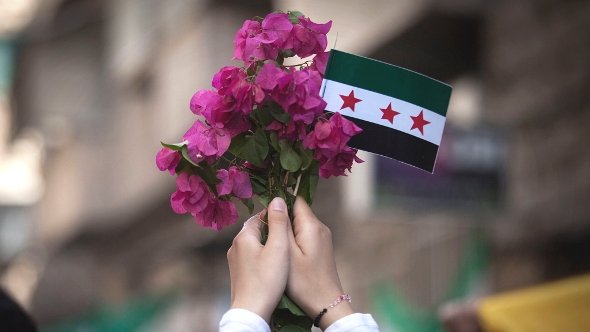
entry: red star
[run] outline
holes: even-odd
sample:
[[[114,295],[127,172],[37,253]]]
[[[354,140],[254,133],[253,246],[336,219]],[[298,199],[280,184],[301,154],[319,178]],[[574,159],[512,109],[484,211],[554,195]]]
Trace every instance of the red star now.
[[[351,109],[353,111],[355,111],[355,104],[363,100],[359,99],[354,96],[354,92],[352,89],[348,96],[342,95],[340,95],[343,101],[343,106],[342,104],[341,109],[347,108],[347,107]]]
[[[400,113],[392,109],[391,104],[390,102],[389,105],[388,104],[387,108],[380,108],[380,109],[383,113],[381,120],[382,119],[388,120],[392,125],[393,123],[394,117]]]
[[[413,120],[413,124],[410,130],[416,129],[417,128],[424,136],[424,132],[423,127],[428,124],[430,123],[430,122],[424,119],[423,114],[423,109],[418,116],[411,116],[412,120]]]

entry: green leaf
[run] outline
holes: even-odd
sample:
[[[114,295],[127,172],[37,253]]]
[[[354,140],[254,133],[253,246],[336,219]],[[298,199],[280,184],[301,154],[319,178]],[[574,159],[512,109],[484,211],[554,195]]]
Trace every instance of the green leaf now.
[[[216,175],[216,169],[215,169],[205,161],[201,161],[194,170],[197,175],[209,186],[213,193],[217,194],[216,184],[220,182]]]
[[[297,24],[300,22],[299,19],[300,16],[304,16],[303,15],[301,12],[297,11],[289,11],[288,14],[289,19],[293,24]]]
[[[216,169],[214,168],[205,161],[202,161],[198,164],[193,161],[188,154],[188,150],[185,145],[181,150],[182,159],[180,160],[179,164],[175,170],[177,174],[185,171],[189,172],[193,172],[203,180],[216,195],[217,193],[216,188],[216,184],[220,181],[216,175]]]
[[[278,309],[285,309],[289,310],[289,312],[297,316],[306,316],[305,312],[287,296],[288,295],[283,294],[277,306]]]
[[[267,191],[268,190],[267,187],[266,181],[261,181],[261,179],[255,178],[251,178],[251,181],[253,192],[258,195],[263,193]]]
[[[284,59],[285,58],[292,57],[296,55],[296,54],[293,50],[289,49],[285,50],[284,50],[281,52]]]
[[[258,195],[259,199],[259,203],[260,202],[262,206],[267,207],[270,202],[272,199],[268,194],[266,195]]]
[[[160,142],[162,146],[171,150],[176,151],[180,151],[183,147],[187,145],[187,141],[183,141],[185,142],[175,143],[170,143]]]
[[[190,157],[188,153],[188,148],[185,146],[183,146],[181,150],[181,154],[184,160],[185,160],[191,164],[191,165],[199,167],[199,165],[193,161]]]
[[[232,143],[230,146],[230,152],[239,158],[246,160],[259,167],[263,167],[263,163],[267,156],[269,151],[269,145],[263,128],[259,128],[253,135],[245,136],[238,135],[232,139]]]
[[[282,52],[280,53],[279,53],[276,59],[276,63],[280,66],[282,66],[284,62],[284,56]]]
[[[311,326],[308,328],[296,325],[286,325],[288,326],[283,326],[278,329],[279,332],[309,332],[311,327]]]
[[[310,206],[312,203],[319,179],[319,165],[317,161],[313,160],[308,170],[302,173],[302,177],[299,186],[297,195],[303,197]]]
[[[271,321],[272,331],[300,332],[304,331],[309,332],[313,324],[313,321],[293,302],[285,295],[283,295],[277,307],[272,314]]]
[[[254,204],[252,200],[253,199],[242,199],[241,201],[248,209],[248,213],[251,214],[253,213],[254,208]]]
[[[295,172],[299,170],[302,164],[302,160],[298,153],[294,151],[290,144],[285,140],[281,140],[279,143],[281,151],[280,152],[280,163],[283,168],[291,172]]]
[[[284,124],[288,124],[290,122],[291,118],[290,114],[289,114],[282,109],[278,104],[274,103],[269,106],[268,110],[270,115],[276,120]]]
[[[177,175],[183,172],[190,172],[191,166],[191,164],[183,158],[182,157],[179,161],[179,162],[175,169],[175,172]]]
[[[256,122],[258,122],[264,127],[268,126],[274,119],[269,110],[268,107],[258,107],[251,112],[250,115]]]
[[[295,185],[297,181],[297,178],[294,176],[289,176],[287,180],[286,187],[291,187]]]
[[[280,152],[279,140],[278,137],[277,133],[273,131],[274,132],[270,132],[269,137],[270,144],[273,148],[275,150],[278,152]]]
[[[244,145],[246,141],[246,133],[242,133],[232,138],[231,141],[228,151],[234,155],[237,156],[239,151]]]
[[[301,170],[306,171],[310,165],[313,160],[314,160],[313,155],[313,151],[305,148],[301,146],[299,146],[300,155],[302,160]]]

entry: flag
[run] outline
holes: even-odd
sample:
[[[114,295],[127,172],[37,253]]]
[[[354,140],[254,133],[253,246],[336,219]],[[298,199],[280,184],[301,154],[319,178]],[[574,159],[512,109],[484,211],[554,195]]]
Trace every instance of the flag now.
[[[339,112],[362,128],[363,132],[353,137],[348,144],[352,147],[395,159],[433,173],[437,154],[444,128],[447,110],[452,88],[446,84],[415,72],[379,61],[338,51],[332,49],[321,88],[321,95],[327,103],[326,112]]]

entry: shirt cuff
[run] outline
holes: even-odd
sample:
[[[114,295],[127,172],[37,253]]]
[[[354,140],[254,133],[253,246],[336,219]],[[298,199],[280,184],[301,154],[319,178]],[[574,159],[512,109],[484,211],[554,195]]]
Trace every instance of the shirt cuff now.
[[[219,324],[219,332],[270,332],[270,328],[266,321],[256,314],[246,309],[234,308],[226,312],[223,316]]]
[[[339,319],[329,326],[324,332],[346,332],[350,331],[361,332],[368,332],[379,331],[377,324],[370,314],[354,313]]]

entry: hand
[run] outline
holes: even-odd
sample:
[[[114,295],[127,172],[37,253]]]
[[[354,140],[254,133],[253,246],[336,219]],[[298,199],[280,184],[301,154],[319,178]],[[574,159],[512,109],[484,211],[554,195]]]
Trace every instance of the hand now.
[[[318,220],[304,199],[297,197],[294,207],[294,218],[293,233],[289,232],[291,258],[290,263],[289,278],[287,286],[287,292],[291,299],[295,302],[313,319],[339,296],[343,293],[334,258],[331,232],[329,228]],[[330,308],[320,321],[320,328],[324,329],[340,318],[353,313],[350,303],[343,301],[334,308]]]
[[[232,245],[227,253],[229,265],[231,282],[231,307],[246,309],[257,314],[268,322],[273,311],[285,290],[288,276],[289,264],[289,241],[288,237],[291,227],[285,202],[280,198],[276,198],[269,204],[268,212],[269,235],[265,245],[261,245],[261,221],[256,215],[244,223],[243,228],[234,239]]]

